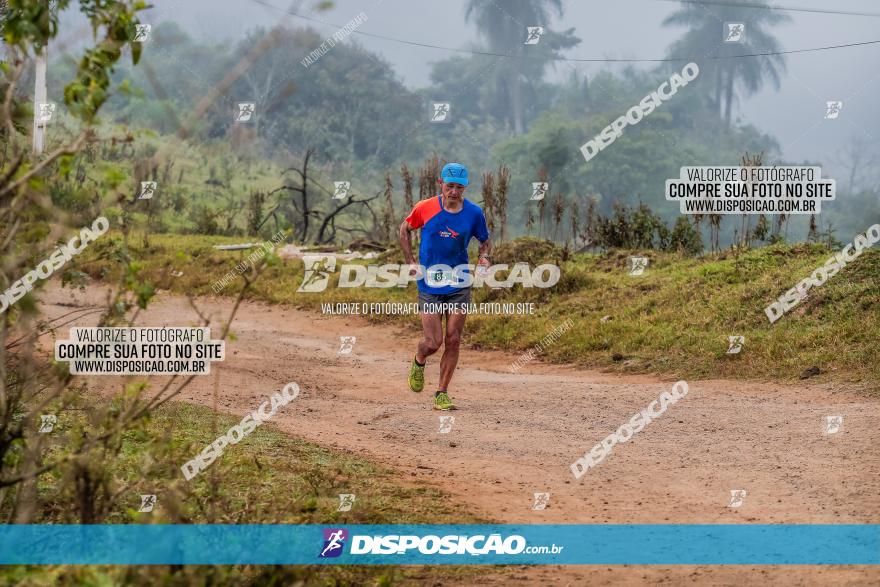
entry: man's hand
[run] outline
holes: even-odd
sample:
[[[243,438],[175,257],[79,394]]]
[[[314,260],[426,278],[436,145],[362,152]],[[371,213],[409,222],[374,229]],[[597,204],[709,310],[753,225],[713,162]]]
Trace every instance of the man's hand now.
[[[482,273],[486,273],[488,268],[491,266],[491,262],[489,258],[489,253],[491,249],[491,243],[490,239],[488,239],[480,243],[478,254],[478,270],[482,269]]]
[[[489,259],[486,257],[480,257],[477,264],[476,269],[476,274],[484,278],[488,275],[489,271],[490,263]]]

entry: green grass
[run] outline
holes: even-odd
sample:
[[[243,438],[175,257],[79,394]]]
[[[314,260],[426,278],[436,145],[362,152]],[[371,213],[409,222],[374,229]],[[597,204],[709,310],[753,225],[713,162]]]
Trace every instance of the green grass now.
[[[470,316],[464,342],[476,348],[500,349],[516,353],[529,349],[569,317],[575,324],[559,340],[541,352],[540,359],[625,372],[656,373],[673,377],[793,380],[813,364],[837,381],[860,382],[875,389],[880,379],[880,350],[875,340],[880,320],[880,251],[869,250],[820,287],[814,287],[804,301],[772,325],[764,314],[764,307],[820,266],[834,252],[822,245],[773,245],[735,255],[731,252],[695,259],[657,252],[616,251],[601,256],[584,254],[566,257],[557,249],[533,239],[521,239],[501,246],[493,256],[494,262],[559,262],[563,278],[553,289],[476,290],[473,302],[535,302],[536,316]],[[175,235],[150,235],[150,249],[139,248],[140,236],[133,238],[135,256],[144,262],[142,275],[165,290],[213,296],[211,286],[246,255],[212,250],[212,245],[250,239]],[[304,273],[301,260],[283,260],[266,270],[247,298],[319,311],[322,303],[351,302],[415,302],[415,284],[406,289],[334,288],[318,294],[295,293]],[[96,277],[111,263],[96,259],[107,242],[88,249],[83,270]],[[626,258],[634,253],[650,257],[650,264],[643,277],[628,276]],[[415,335],[420,325],[416,316],[376,316],[367,320],[409,325]],[[740,355],[726,355],[728,335],[745,335],[745,347]],[[219,295],[237,295],[244,281],[237,277]],[[399,252],[384,255],[378,262],[402,262]],[[182,277],[171,277],[171,271],[183,271]],[[603,323],[599,320],[606,315],[613,318]]]
[[[213,413],[209,408],[182,403],[169,403],[157,410],[143,425],[126,433],[120,455],[108,468],[120,497],[100,523],[243,523],[326,524],[480,523],[490,521],[468,514],[464,507],[440,491],[353,456],[329,450],[280,433],[267,423],[236,445],[228,447],[222,456],[195,478],[186,482],[178,468],[240,419]],[[0,584],[29,585],[201,585],[214,584],[390,585],[403,584],[432,584],[453,579],[471,584],[492,569],[447,566],[431,567],[341,566],[306,567],[250,566],[133,567],[89,566],[21,566],[0,568]],[[60,473],[40,477],[40,515],[33,523],[78,523],[78,510]],[[140,494],[157,494],[157,505],[153,513],[138,513]],[[73,430],[83,411],[66,411],[59,423],[59,430]],[[356,500],[351,512],[338,512],[339,493],[355,493]],[[65,450],[64,435],[54,435],[53,453]],[[436,514],[440,503],[445,515]]]

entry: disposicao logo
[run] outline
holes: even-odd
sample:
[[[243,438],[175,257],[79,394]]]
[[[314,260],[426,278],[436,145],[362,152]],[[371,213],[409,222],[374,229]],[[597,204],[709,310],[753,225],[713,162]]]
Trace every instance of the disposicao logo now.
[[[673,73],[668,81],[664,81],[657,89],[646,96],[636,105],[629,109],[624,115],[620,116],[593,138],[580,147],[582,153],[586,161],[589,161],[623,134],[624,128],[638,123],[666,101],[670,99],[677,93],[678,89],[685,86],[699,75],[699,67],[696,63],[692,62],[684,66],[681,75]]]
[[[348,554],[352,556],[365,555],[384,555],[388,556],[403,555],[447,555],[491,556],[528,554],[549,555],[556,555],[562,552],[564,546],[555,544],[528,546],[524,536],[515,534],[506,536],[496,533],[469,535],[451,535],[431,534],[423,536],[410,534],[376,535],[349,534],[348,530],[341,528],[324,528],[323,532],[324,542],[318,558],[339,557],[345,550],[345,543],[349,540]]]
[[[60,246],[52,252],[48,259],[44,260],[20,279],[12,283],[10,287],[4,292],[0,293],[0,313],[5,311],[32,290],[36,281],[47,279],[76,255],[82,252],[86,247],[108,231],[110,227],[110,223],[106,217],[101,216],[94,220],[90,228],[86,227],[81,229],[79,234],[72,237],[67,243]]]
[[[516,284],[521,284],[523,288],[550,288],[557,284],[561,276],[560,267],[550,264],[540,264],[533,269],[526,263],[517,263],[512,266],[505,264],[495,264],[488,267],[484,273],[473,273],[477,266],[470,264],[464,264],[453,267],[443,264],[436,264],[426,268],[422,265],[395,264],[373,265],[343,264],[338,267],[339,278],[338,288],[351,288],[358,287],[379,288],[406,287],[410,281],[418,281],[426,275],[438,273],[451,276],[452,280],[449,284],[459,288],[488,286],[492,288],[511,288]],[[303,293],[312,293],[325,291],[330,283],[330,277],[337,269],[335,256],[327,255],[304,255],[304,278],[296,292]],[[496,274],[500,271],[510,272],[506,278],[499,280]],[[410,271],[413,267],[418,269],[414,273]]]
[[[396,555],[407,554],[412,549],[423,555],[456,555],[468,554],[474,556],[494,554],[499,555],[516,555],[528,550],[524,536],[512,535],[505,538],[498,534],[468,536],[449,535],[444,536],[432,535],[425,536],[409,535],[384,535],[374,536],[356,535],[352,537],[352,545],[350,551],[352,555],[370,554],[375,555]]]

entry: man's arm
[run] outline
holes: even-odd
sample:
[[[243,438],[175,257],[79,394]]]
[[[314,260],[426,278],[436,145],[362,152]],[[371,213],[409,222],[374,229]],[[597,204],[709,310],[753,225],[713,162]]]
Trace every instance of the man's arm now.
[[[399,230],[399,241],[407,264],[414,264],[415,262],[412,250],[411,232],[413,229],[405,219],[401,224]]]

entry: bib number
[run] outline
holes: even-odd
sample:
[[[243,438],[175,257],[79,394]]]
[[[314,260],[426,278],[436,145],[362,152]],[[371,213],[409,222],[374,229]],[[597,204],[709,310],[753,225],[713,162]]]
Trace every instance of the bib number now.
[[[452,271],[444,271],[430,271],[428,274],[428,280],[430,286],[437,287],[455,285],[457,281]]]

